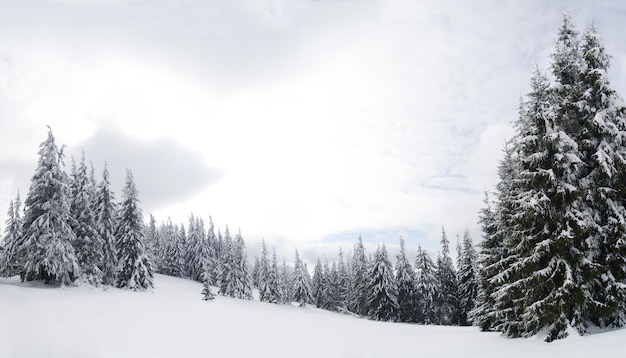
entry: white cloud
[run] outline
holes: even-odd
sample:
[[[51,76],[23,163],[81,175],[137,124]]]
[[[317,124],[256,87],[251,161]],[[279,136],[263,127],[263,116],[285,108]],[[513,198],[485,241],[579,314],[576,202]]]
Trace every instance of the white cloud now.
[[[36,161],[37,144],[45,137],[45,124],[51,125],[60,143],[81,144],[103,127],[113,128],[130,138],[152,142],[171,137],[198,155],[197,161],[221,171],[221,180],[196,188],[195,195],[170,201],[154,208],[157,218],[185,222],[190,210],[203,217],[211,213],[218,226],[241,227],[245,237],[294,241],[304,247],[344,233],[362,233],[383,240],[405,232],[435,252],[442,224],[451,238],[469,228],[476,241],[480,237],[476,214],[482,204],[482,191],[495,184],[495,172],[504,141],[511,133],[510,122],[515,119],[519,97],[527,91],[530,74],[536,63],[545,68],[563,9],[568,5],[581,29],[594,18],[614,59],[612,78],[618,89],[624,86],[626,48],[619,36],[624,7],[610,2],[481,1],[469,3],[450,1],[241,1],[226,2],[116,1],[93,4],[37,2],[40,8],[20,4],[6,5],[0,16],[0,140],[7,149],[0,156],[4,163]],[[28,183],[17,184],[8,169],[21,166],[7,165],[0,167],[0,208],[6,205],[19,185],[24,194]]]

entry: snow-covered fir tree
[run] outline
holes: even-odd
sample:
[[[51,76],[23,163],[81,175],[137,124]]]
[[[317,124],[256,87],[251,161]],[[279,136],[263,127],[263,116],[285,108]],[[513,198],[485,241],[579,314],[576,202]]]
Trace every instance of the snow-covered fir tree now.
[[[363,244],[361,236],[359,236],[358,241],[355,245],[351,263],[351,276],[350,281],[352,285],[351,289],[352,293],[352,299],[349,303],[349,309],[353,312],[364,316],[368,314],[368,279],[367,275],[368,269],[368,261],[366,255],[365,248]]]
[[[115,232],[116,246],[118,249],[118,273],[116,286],[122,288],[127,288],[135,290],[144,290],[153,287],[153,275],[151,265],[144,241],[143,216],[139,205],[138,192],[134,183],[132,172],[127,169],[126,181],[121,200],[118,225]]]
[[[457,274],[449,254],[449,241],[444,229],[442,227],[442,238],[440,242],[442,247],[440,254],[437,259],[436,275],[438,284],[436,300],[437,318],[438,324],[445,325],[453,325],[458,324],[459,318],[458,283]]]
[[[466,230],[461,244],[461,252],[458,270],[459,294],[459,325],[468,325],[471,323],[469,317],[475,306],[478,293],[478,273],[477,254],[473,245],[473,241],[468,230]]]
[[[263,238],[262,243],[261,257],[258,259],[257,278],[257,287],[259,291],[259,300],[263,302],[269,302],[276,299],[272,292],[272,289],[270,285],[270,281],[272,280],[271,274],[271,270],[266,244]]]
[[[161,250],[158,230],[156,220],[152,214],[150,213],[148,223],[145,228],[145,234],[146,246],[152,265],[154,272],[160,272],[160,258],[159,251]]]
[[[587,325],[593,325],[600,328],[621,327],[625,324],[626,300],[626,242],[626,212],[624,199],[626,191],[626,110],[622,99],[611,86],[607,75],[610,59],[595,28],[591,26],[583,35],[581,51],[582,60],[579,74],[582,100],[576,103],[581,113],[580,136],[576,139],[584,165],[580,167],[578,176],[584,199],[593,221],[583,237],[588,245],[587,257],[591,257],[593,262],[589,276],[585,278],[585,283],[591,287],[590,297],[585,297],[586,323],[576,328],[583,334]]]
[[[307,271],[305,264],[301,260],[297,249],[295,255],[294,271],[291,280],[291,300],[299,303],[300,306],[313,303],[311,280],[309,273]]]
[[[280,274],[277,261],[276,252],[275,248],[273,248],[272,259],[269,271],[267,280],[268,294],[266,295],[267,299],[267,302],[274,303],[279,303],[283,302],[284,295],[282,291],[283,288],[280,281]]]
[[[325,279],[323,270],[320,258],[318,258],[314,267],[312,281],[311,283],[313,302],[318,308],[324,308],[328,303],[326,299],[326,294],[325,289],[328,289],[325,285]]]
[[[500,179],[496,187],[496,200],[492,203],[487,193],[485,193],[484,206],[479,215],[479,221],[483,233],[483,237],[478,255],[479,275],[479,290],[476,307],[471,314],[473,323],[478,326],[484,331],[492,330],[502,324],[502,320],[496,320],[497,316],[512,312],[511,301],[496,301],[495,292],[506,277],[496,280],[495,276],[504,271],[515,261],[515,257],[506,249],[506,244],[510,237],[510,233],[513,229],[512,220],[515,210],[516,193],[515,186],[515,181],[518,176],[518,167],[514,158],[512,145],[506,143],[503,150],[504,156],[498,168],[498,175]]]
[[[117,208],[114,195],[110,188],[109,175],[106,162],[102,174],[102,179],[96,188],[95,217],[97,231],[102,241],[102,259],[100,268],[102,272],[102,283],[106,285],[114,285],[116,281],[117,269],[117,252],[115,234],[115,230],[117,225],[116,216]]]
[[[368,317],[375,320],[388,321],[397,321],[399,308],[397,299],[398,297],[398,290],[394,278],[392,265],[389,260],[385,245],[383,244],[378,246],[372,264],[367,273],[368,293],[367,308],[368,306]]]
[[[397,285],[398,321],[403,322],[417,322],[418,316],[417,310],[419,307],[416,289],[416,281],[414,269],[406,256],[405,244],[403,238],[400,238],[400,251],[396,257],[395,274],[395,281]]]
[[[23,225],[24,244],[19,247],[18,258],[21,268],[21,276],[23,280],[32,280],[43,279],[46,283],[57,282],[68,285],[80,276],[80,270],[72,243],[76,237],[70,225],[71,217],[69,199],[70,191],[68,183],[69,179],[62,169],[63,165],[63,151],[58,149],[52,132],[49,128],[47,139],[40,144],[38,165],[32,178],[30,187],[25,200],[24,227]]]
[[[99,285],[102,281],[103,275],[100,267],[103,261],[103,241],[98,232],[94,210],[94,203],[92,201],[95,196],[92,183],[89,178],[85,161],[85,156],[83,150],[80,162],[77,168],[73,165],[73,171],[71,181],[70,211],[72,216],[71,225],[75,235],[72,243],[81,269],[81,279],[85,282],[92,285]]]
[[[416,294],[418,298],[416,311],[418,323],[429,324],[435,324],[438,322],[437,317],[437,311],[438,283],[436,273],[436,268],[431,256],[418,245],[418,249],[415,261],[416,285]]]
[[[0,255],[0,275],[7,277],[11,277],[20,273],[21,266],[18,257],[19,248],[23,243],[22,227],[21,206],[21,202],[19,192],[15,200],[11,200],[8,208],[7,215],[6,225],[2,243],[2,251]]]

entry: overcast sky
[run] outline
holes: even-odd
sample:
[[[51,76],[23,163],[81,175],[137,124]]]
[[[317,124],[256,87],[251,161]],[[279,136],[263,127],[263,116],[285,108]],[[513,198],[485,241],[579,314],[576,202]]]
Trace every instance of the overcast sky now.
[[[210,213],[218,227],[240,228],[249,246],[254,248],[262,236],[283,255],[291,255],[296,246],[311,258],[314,251],[336,253],[339,246],[349,251],[360,233],[370,246],[380,241],[396,244],[401,234],[412,250],[419,244],[436,253],[443,225],[452,241],[467,228],[476,242],[481,238],[476,215],[482,205],[483,191],[493,189],[501,147],[513,132],[511,126],[535,65],[546,68],[563,11],[567,8],[581,31],[594,21],[613,59],[609,79],[622,95],[626,87],[626,6],[620,1],[481,1],[355,0],[57,1],[0,1],[0,164],[0,220],[19,188],[24,198],[36,163],[39,143],[46,138],[46,124],[51,126],[59,144],[68,144],[67,152],[78,157],[81,146],[99,174],[106,159],[119,195],[126,167],[133,170],[146,216],[152,212],[158,221],[186,222],[190,212],[207,218]]]

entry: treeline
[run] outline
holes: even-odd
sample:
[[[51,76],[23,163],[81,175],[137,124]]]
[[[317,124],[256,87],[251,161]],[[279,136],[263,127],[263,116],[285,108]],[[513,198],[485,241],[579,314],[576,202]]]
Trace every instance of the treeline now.
[[[39,146],[39,161],[24,203],[23,217],[19,195],[10,203],[4,238],[0,250],[0,273],[6,276],[20,275],[22,281],[43,280],[47,283],[73,284],[77,282],[96,286],[103,284],[142,290],[153,286],[152,265],[145,249],[143,219],[132,174],[128,169],[121,202],[117,204],[110,188],[108,171],[105,165],[100,182],[96,180],[93,168],[88,172],[84,152],[77,167],[72,159],[71,174],[65,173],[63,148],[59,149],[50,128],[47,139]]]
[[[348,312],[378,320],[436,324],[469,324],[468,315],[472,309],[478,286],[476,253],[467,232],[459,248],[458,275],[449,253],[449,242],[444,231],[441,239],[442,249],[435,262],[426,251],[419,249],[414,263],[408,262],[403,239],[394,266],[390,261],[384,244],[379,246],[373,256],[367,253],[361,239],[355,244],[353,251],[345,256],[341,250],[332,262],[318,260],[311,273],[296,249],[294,265],[288,265],[284,259],[280,263],[273,248],[271,256],[264,242],[250,269],[244,241],[240,231],[233,236],[228,228],[216,230],[211,216],[207,222],[191,214],[187,226],[169,221],[157,225],[153,215],[145,226],[139,204],[138,195],[131,172],[127,171],[126,183],[119,204],[110,188],[109,174],[105,163],[101,179],[97,181],[93,167],[89,170],[83,153],[78,163],[72,161],[70,173],[64,171],[64,152],[57,145],[50,129],[47,138],[40,146],[38,163],[22,210],[19,194],[9,205],[7,224],[0,248],[0,273],[5,276],[19,275],[23,281],[43,280],[47,283],[105,285],[141,290],[153,287],[153,272],[204,282],[204,299],[214,298],[210,287],[217,287],[217,294],[242,299],[253,299],[253,288],[258,289],[260,300],[266,302],[308,304],[333,311]]]
[[[395,265],[391,263],[385,244],[380,244],[373,256],[368,254],[360,236],[352,251],[345,256],[341,248],[337,257],[331,261],[318,259],[311,272],[296,250],[293,265],[277,258],[275,248],[270,251],[263,239],[260,255],[256,255],[251,269],[248,264],[245,243],[239,231],[233,238],[227,225],[224,231],[216,230],[210,216],[207,225],[203,219],[191,214],[186,228],[184,224],[173,224],[170,220],[157,225],[152,215],[146,230],[147,242],[156,272],[167,275],[191,279],[204,283],[205,300],[213,297],[210,287],[216,287],[219,295],[244,299],[252,299],[252,289],[257,288],[259,301],[281,304],[296,302],[302,306],[309,304],[320,308],[338,312],[351,313],[377,320],[428,324],[461,325],[470,325],[469,316],[478,293],[478,277],[477,254],[468,231],[457,245],[458,257],[456,268],[449,254],[449,240],[443,230],[441,241],[442,249],[434,262],[428,252],[419,248],[412,264],[407,258],[404,241],[400,239],[400,251],[396,256]]]
[[[622,99],[609,82],[607,72],[610,58],[595,28],[591,26],[581,36],[566,14],[559,31],[551,59],[551,78],[538,68],[531,80],[531,91],[522,101],[514,137],[506,145],[498,173],[500,178],[495,195],[486,198],[486,206],[479,216],[485,237],[481,244],[480,271],[480,294],[474,316],[476,324],[484,330],[495,330],[511,337],[528,337],[545,330],[547,341],[564,338],[572,329],[580,334],[623,326],[626,318],[626,108]]]

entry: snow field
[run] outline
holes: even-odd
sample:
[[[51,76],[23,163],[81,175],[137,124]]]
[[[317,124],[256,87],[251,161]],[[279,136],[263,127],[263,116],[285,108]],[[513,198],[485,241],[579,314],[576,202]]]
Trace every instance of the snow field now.
[[[543,342],[540,336],[529,339],[505,339],[494,333],[481,333],[474,327],[426,326],[378,322],[308,307],[304,308],[233,299],[220,296],[209,302],[201,300],[201,283],[160,275],[156,275],[154,292],[136,292],[112,288],[69,287],[65,288],[51,287],[38,283],[20,283],[18,278],[0,279],[0,357],[54,357],[62,358],[85,357],[127,358],[222,357],[340,357],[344,358],[403,357],[477,357],[485,358],[546,357],[625,357],[626,353],[623,343],[626,338],[626,330],[581,337],[576,336],[549,344]]]

